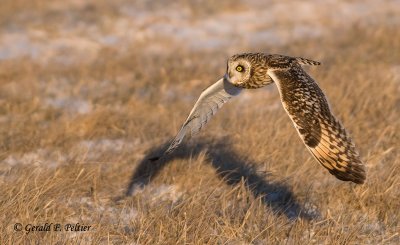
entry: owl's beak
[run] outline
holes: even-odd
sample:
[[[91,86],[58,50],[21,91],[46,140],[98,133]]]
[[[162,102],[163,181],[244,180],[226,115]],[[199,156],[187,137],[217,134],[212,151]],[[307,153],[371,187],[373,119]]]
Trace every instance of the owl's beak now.
[[[228,73],[226,73],[223,77],[223,79],[227,82],[231,83]]]
[[[220,81],[222,80],[225,92],[232,96],[238,95],[240,93],[241,89],[237,87],[232,83],[231,82],[228,74],[225,74],[222,79],[219,80]]]

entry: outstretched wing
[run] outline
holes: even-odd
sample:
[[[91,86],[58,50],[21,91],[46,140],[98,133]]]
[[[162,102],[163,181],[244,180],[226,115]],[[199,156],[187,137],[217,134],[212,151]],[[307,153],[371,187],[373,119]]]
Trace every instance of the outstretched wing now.
[[[228,100],[234,96],[239,94],[242,89],[234,86],[224,78],[223,78],[218,81],[203,91],[190,113],[188,117],[178,133],[168,148],[163,155],[169,154],[175,150],[179,145],[182,141],[185,136],[190,132],[191,136],[199,132],[211,118]],[[157,160],[161,157],[156,157],[149,160]]]
[[[351,181],[360,184],[364,183],[366,176],[365,167],[361,161],[356,149],[351,139],[345,129],[341,124],[332,114],[325,96],[315,81],[297,64],[289,68],[272,70],[268,71],[268,74],[277,85],[279,89],[283,106],[293,122],[296,129],[307,147],[312,154],[328,171],[339,179],[345,181]]]

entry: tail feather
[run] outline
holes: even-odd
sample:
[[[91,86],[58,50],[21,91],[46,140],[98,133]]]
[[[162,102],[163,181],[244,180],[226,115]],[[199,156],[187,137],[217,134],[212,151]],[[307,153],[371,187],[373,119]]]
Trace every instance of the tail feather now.
[[[296,61],[301,65],[321,65],[321,63],[320,62],[305,58],[300,57],[296,57]]]

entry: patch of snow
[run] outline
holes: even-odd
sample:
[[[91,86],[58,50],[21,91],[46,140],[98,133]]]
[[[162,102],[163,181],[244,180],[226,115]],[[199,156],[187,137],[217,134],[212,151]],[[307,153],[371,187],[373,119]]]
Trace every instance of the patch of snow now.
[[[157,186],[153,184],[151,184],[141,188],[136,188],[132,195],[134,196],[139,194],[144,198],[145,198],[151,202],[167,201],[171,201],[174,202],[178,201],[183,194],[182,192],[178,191],[178,190],[177,186],[173,185],[166,185],[162,184]]]
[[[399,82],[400,82],[400,65],[394,65],[396,66],[391,66],[393,67],[389,70],[391,70],[391,74],[393,77],[394,81]]]
[[[128,141],[124,139],[97,139],[95,140],[84,140],[80,142],[75,146],[73,151],[84,153],[85,161],[93,161],[97,160],[101,158],[102,154],[108,153],[116,154],[116,155],[126,151],[132,151],[136,146],[140,144],[140,139],[136,139],[133,141]]]
[[[68,219],[68,223],[74,224],[79,223],[89,225],[93,225],[92,229],[96,229],[96,225],[92,224],[94,218],[101,215],[101,222],[108,223],[106,224],[120,225],[126,228],[131,226],[133,221],[138,218],[139,214],[136,209],[131,207],[118,205],[113,202],[108,202],[100,200],[94,202],[93,198],[85,197],[81,197],[81,198],[69,200],[68,206],[78,205],[80,208],[88,210],[89,215],[85,215],[73,216]]]
[[[10,155],[5,159],[3,161],[7,166],[26,165],[44,166],[49,167],[55,167],[65,163],[69,158],[59,150],[51,150],[47,148],[42,148],[29,152],[18,154],[14,154]]]
[[[119,15],[105,16],[101,23],[80,21],[71,27],[73,19],[55,24],[57,28],[57,35],[41,28],[29,29],[24,26],[18,26],[11,31],[5,29],[0,31],[0,60],[11,59],[27,56],[41,63],[57,62],[66,65],[78,62],[89,62],[94,60],[102,47],[115,47],[122,55],[125,47],[138,44],[150,52],[166,53],[171,52],[175,49],[204,50],[213,50],[223,48],[233,53],[240,51],[238,47],[250,47],[254,45],[281,46],[300,39],[307,39],[321,36],[336,35],[356,24],[370,28],[374,25],[400,25],[400,14],[399,1],[375,1],[371,0],[360,1],[313,0],[315,1],[268,1],[267,3],[255,1],[248,1],[240,3],[244,7],[239,10],[220,10],[206,17],[193,15],[191,10],[186,6],[180,6],[176,4],[166,4],[163,9],[139,8],[137,2],[120,5]],[[25,15],[33,13],[19,13],[19,15]],[[65,9],[67,17],[70,10]],[[59,11],[63,11],[60,5]]]
[[[307,201],[304,205],[302,212],[308,217],[314,219],[318,219],[322,217],[322,216],[318,208],[315,204],[308,202]]]
[[[67,111],[71,113],[87,114],[92,111],[92,104],[88,101],[76,98],[70,98],[64,97],[62,98],[48,98],[44,100],[46,106],[52,107],[57,109],[61,109]]]
[[[101,139],[99,140],[85,140],[80,142],[78,146],[80,148],[85,148],[93,150],[102,151],[111,151],[115,152],[123,150],[124,147],[128,146],[132,146],[132,144],[127,143],[125,140],[121,139],[114,139],[116,140],[110,139]]]
[[[367,222],[363,225],[362,230],[364,232],[368,234],[381,234],[385,229],[385,225],[378,221],[376,222]]]
[[[62,110],[68,113],[75,114],[87,114],[93,111],[93,106],[92,102],[85,99],[87,92],[87,87],[83,85],[79,86],[79,90],[74,89],[74,81],[71,81],[65,78],[60,78],[47,81],[40,81],[39,88],[42,93],[41,100],[43,106],[52,108]]]
[[[0,60],[5,60],[23,56],[29,56],[33,58],[38,57],[39,53],[39,49],[37,46],[33,45],[31,41],[28,36],[27,36],[22,33],[8,33],[4,35],[3,34],[0,40]]]
[[[97,140],[84,140],[80,142],[74,147],[66,152],[56,149],[50,147],[37,149],[30,152],[10,154],[2,161],[2,167],[7,166],[7,168],[19,165],[31,165],[49,168],[53,168],[68,163],[77,156],[84,155],[85,160],[93,161],[99,159],[103,153],[113,153],[117,155],[124,151],[130,151],[134,147],[140,144],[140,140],[129,141],[124,139],[101,139]]]
[[[27,30],[8,32],[0,32],[1,33],[0,44],[0,60],[12,59],[22,57],[28,57],[45,64],[54,62],[67,65],[74,63],[78,60],[81,62],[88,62],[93,60],[99,49],[99,44],[87,38],[78,36],[78,33],[73,33],[65,32],[59,37],[55,38],[47,35],[44,31],[38,30]]]

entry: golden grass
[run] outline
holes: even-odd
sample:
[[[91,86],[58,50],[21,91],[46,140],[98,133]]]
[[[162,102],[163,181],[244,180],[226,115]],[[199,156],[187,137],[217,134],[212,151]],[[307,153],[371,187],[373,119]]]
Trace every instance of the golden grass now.
[[[94,62],[65,65],[55,64],[42,65],[28,58],[0,61],[0,222],[0,244],[13,244],[43,242],[60,243],[214,244],[400,244],[400,153],[400,98],[400,35],[396,28],[366,29],[356,26],[335,39],[324,37],[296,42],[286,46],[273,48],[273,52],[322,60],[323,66],[308,70],[326,92],[334,111],[351,133],[368,167],[367,182],[361,186],[339,181],[318,165],[303,145],[280,104],[279,95],[274,85],[258,91],[248,91],[224,107],[199,136],[183,145],[167,162],[151,165],[145,159],[161,151],[175,134],[202,90],[224,73],[226,59],[230,54],[224,51],[191,53],[178,50],[173,57],[153,55],[129,46],[122,56],[114,49],[102,49]],[[93,226],[89,232],[17,232],[12,229],[16,224],[77,223]],[[259,46],[253,50],[271,50],[271,46]]]

